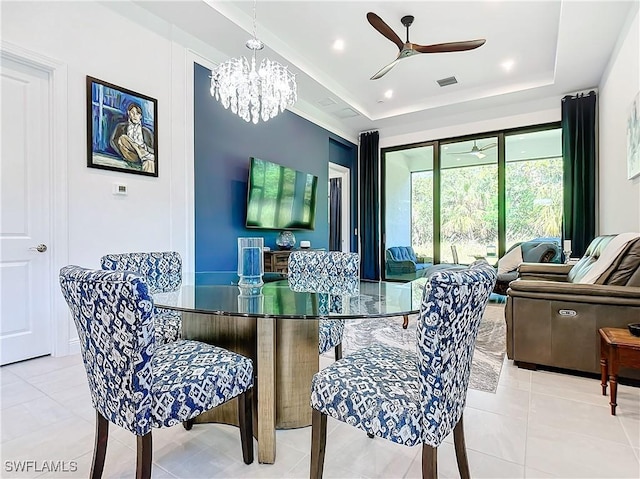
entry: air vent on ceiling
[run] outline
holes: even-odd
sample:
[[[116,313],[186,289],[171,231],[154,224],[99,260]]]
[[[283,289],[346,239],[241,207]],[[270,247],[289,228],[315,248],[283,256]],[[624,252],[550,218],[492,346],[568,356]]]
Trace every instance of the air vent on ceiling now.
[[[345,108],[343,109],[338,111],[334,113],[338,118],[344,119],[359,116],[359,113],[354,110],[350,108]]]
[[[456,77],[455,79],[455,75],[450,77],[444,78],[436,81],[440,87],[443,87],[458,83]]]
[[[329,97],[327,97],[318,101],[317,102],[320,106],[327,107],[337,104],[337,102],[331,98]]]

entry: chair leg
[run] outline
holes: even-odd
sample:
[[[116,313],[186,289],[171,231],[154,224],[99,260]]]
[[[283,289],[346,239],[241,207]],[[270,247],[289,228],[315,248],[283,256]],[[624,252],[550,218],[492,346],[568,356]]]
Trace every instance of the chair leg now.
[[[403,322],[402,327],[403,329],[407,329],[408,325],[408,321],[409,321],[408,315],[403,315]]]
[[[254,459],[253,434],[253,388],[248,390],[238,396],[238,416],[243,458],[245,464],[251,464]]]
[[[341,359],[342,359],[342,343],[339,343],[339,344],[335,346],[335,360],[337,361]]]
[[[461,479],[470,479],[470,474],[466,450],[463,422],[463,417],[462,414],[454,429],[454,443],[458,467],[459,472]]]
[[[323,474],[323,469],[326,443],[327,421],[327,415],[313,409],[312,412],[312,432],[311,455],[310,479],[321,479]]]
[[[152,433],[150,432],[143,436],[137,436],[137,452],[136,475],[136,479],[150,479],[152,466]]]
[[[437,479],[437,448],[431,446],[423,443],[422,454],[422,479]]]
[[[109,423],[107,419],[96,410],[96,432],[95,437],[94,452],[90,475],[90,479],[100,479],[102,476],[107,446]]]
[[[185,430],[189,431],[192,429],[194,422],[194,418],[187,420],[182,423]]]

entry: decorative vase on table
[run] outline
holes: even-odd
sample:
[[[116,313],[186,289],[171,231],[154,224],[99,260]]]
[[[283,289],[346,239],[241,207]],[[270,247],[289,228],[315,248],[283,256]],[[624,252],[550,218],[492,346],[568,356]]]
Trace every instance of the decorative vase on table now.
[[[293,248],[296,243],[296,239],[294,234],[290,231],[281,231],[278,235],[276,239],[276,244],[280,250],[289,250]]]
[[[263,248],[264,239],[260,238],[238,238],[238,268],[237,273],[239,277],[238,287],[240,288],[242,294],[253,294],[263,286],[264,263]]]

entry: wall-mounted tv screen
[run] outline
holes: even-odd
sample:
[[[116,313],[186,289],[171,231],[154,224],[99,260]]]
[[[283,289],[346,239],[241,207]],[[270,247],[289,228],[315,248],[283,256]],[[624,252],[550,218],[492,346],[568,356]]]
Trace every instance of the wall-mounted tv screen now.
[[[281,229],[310,230],[315,229],[315,220],[317,187],[318,177],[274,163],[256,158],[251,158],[248,183],[246,228]]]

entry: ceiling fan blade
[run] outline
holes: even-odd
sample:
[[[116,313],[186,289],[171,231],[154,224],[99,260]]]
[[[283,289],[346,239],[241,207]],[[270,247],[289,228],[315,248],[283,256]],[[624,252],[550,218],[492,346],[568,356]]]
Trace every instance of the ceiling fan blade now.
[[[404,43],[400,38],[379,16],[372,12],[367,12],[367,19],[372,26],[379,32],[398,46],[399,50],[402,50]]]
[[[488,149],[493,148],[497,146],[497,143],[493,143],[484,146],[478,149],[481,151],[487,150]]]
[[[413,49],[421,53],[435,53],[454,52],[472,50],[484,45],[486,41],[485,39],[478,39],[476,40],[444,43],[428,45],[423,45],[413,44]]]
[[[397,64],[400,60],[400,57],[392,62],[385,66],[370,78],[370,80],[375,80],[380,78],[383,76]]]

